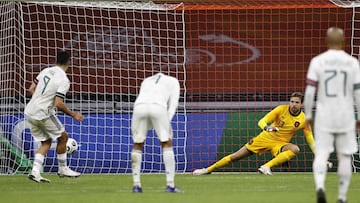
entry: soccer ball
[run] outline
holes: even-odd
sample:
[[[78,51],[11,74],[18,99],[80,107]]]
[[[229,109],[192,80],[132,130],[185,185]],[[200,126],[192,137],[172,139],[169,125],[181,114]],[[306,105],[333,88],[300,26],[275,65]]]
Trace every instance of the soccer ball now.
[[[78,144],[76,140],[72,138],[68,138],[66,145],[66,150],[67,154],[71,155],[77,151],[78,149]]]

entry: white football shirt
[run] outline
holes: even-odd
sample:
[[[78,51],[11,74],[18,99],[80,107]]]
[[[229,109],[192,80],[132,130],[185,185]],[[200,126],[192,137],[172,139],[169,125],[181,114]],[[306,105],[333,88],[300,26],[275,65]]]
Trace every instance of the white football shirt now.
[[[47,118],[51,115],[55,113],[54,108],[54,102],[55,96],[59,97],[64,98],[70,86],[70,82],[64,70],[57,66],[53,66],[55,67],[50,67],[43,70],[39,74],[34,81],[37,85],[35,90],[30,101],[26,106],[24,111],[25,115],[37,120],[41,120]]]
[[[166,108],[168,112],[169,119],[171,120],[175,113],[176,109],[178,105],[180,94],[180,87],[178,79],[174,77],[166,75],[162,73],[158,73],[154,75],[146,78],[145,78],[141,85],[140,91],[134,105],[141,104],[158,104]]]
[[[313,58],[311,61],[307,75],[308,85],[310,81],[317,82],[317,98],[315,120],[315,127],[327,131],[338,132],[342,132],[355,129],[354,99],[353,94],[355,86],[360,84],[360,69],[358,60],[341,50],[333,50],[331,49]]]

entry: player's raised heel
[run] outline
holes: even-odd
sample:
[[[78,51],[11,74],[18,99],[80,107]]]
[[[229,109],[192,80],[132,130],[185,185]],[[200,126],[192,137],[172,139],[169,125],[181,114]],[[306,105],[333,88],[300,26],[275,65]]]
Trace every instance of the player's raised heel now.
[[[134,193],[142,193],[143,191],[141,187],[139,186],[134,186],[132,190]]]
[[[320,189],[317,191],[317,203],[327,203],[324,190]]]
[[[176,187],[174,187],[166,186],[166,190],[164,190],[168,193],[183,193],[184,191]]]
[[[211,174],[209,173],[208,173],[206,168],[201,168],[203,169],[197,169],[193,171],[193,175],[200,175]]]
[[[51,181],[49,179],[43,178],[40,174],[32,173],[28,175],[28,177],[29,179],[38,183],[50,183]]]
[[[271,169],[270,168],[263,165],[264,166],[261,166],[258,170],[261,174],[268,175],[272,175]]]
[[[57,174],[60,178],[66,177],[70,177],[75,178],[80,176],[82,174],[78,172],[76,172],[72,170],[68,167],[63,167],[65,168],[60,168]]]

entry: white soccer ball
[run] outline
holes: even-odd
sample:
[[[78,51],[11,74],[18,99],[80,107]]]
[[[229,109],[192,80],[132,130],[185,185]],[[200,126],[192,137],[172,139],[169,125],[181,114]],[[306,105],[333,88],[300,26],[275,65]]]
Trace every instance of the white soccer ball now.
[[[66,150],[67,154],[71,155],[77,151],[78,149],[78,144],[76,140],[72,138],[68,138],[66,145]]]

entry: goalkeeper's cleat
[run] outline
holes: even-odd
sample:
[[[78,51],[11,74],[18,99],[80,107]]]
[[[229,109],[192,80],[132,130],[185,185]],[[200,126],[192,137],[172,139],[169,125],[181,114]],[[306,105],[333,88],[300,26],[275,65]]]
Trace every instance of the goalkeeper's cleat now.
[[[28,175],[28,177],[29,179],[38,183],[50,183],[51,181],[49,179],[43,178],[40,174],[36,173],[32,173]]]
[[[317,189],[317,203],[327,203],[324,190],[323,189],[319,189],[318,191]]]
[[[210,174],[207,170],[206,168],[201,168],[203,169],[197,169],[193,171],[193,175],[201,175]]]
[[[136,185],[135,187],[134,185],[132,191],[135,193],[142,193],[143,191],[141,187]]]
[[[270,168],[263,165],[258,169],[259,172],[265,175],[272,175],[271,169]]]
[[[57,174],[58,176],[62,178],[65,177],[79,177],[81,174],[78,172],[76,172],[72,170],[68,167],[61,167],[63,168],[59,168],[59,170]]]
[[[166,186],[166,190],[165,191],[169,193],[183,193],[184,191],[176,187],[174,187]]]

